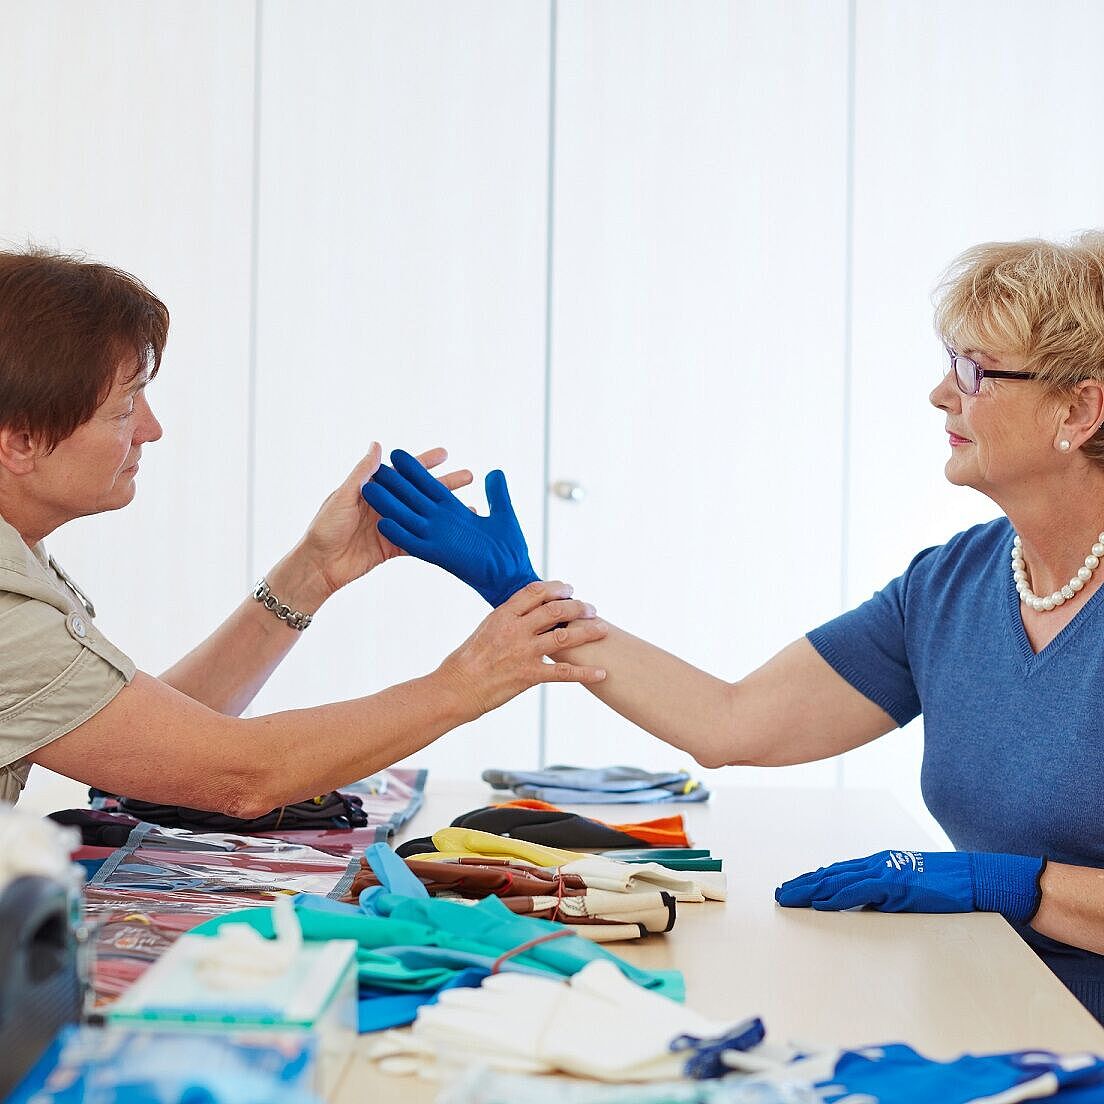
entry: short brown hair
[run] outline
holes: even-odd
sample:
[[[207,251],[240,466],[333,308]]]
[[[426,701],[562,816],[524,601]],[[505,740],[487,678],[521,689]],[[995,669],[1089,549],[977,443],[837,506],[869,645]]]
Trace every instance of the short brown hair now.
[[[963,252],[949,267],[936,291],[935,328],[946,344],[960,352],[970,348],[997,355],[1010,354],[1025,358],[1025,370],[1038,374],[1050,396],[1067,397],[1077,382],[1090,379],[1104,383],[1104,232],[1092,231],[1075,236],[1068,244],[1037,240],[986,243]],[[1100,430],[1081,447],[1085,456],[1104,467],[1104,430]]]
[[[0,252],[0,424],[28,431],[51,449],[91,417],[115,384],[120,362],[134,352],[136,376],[147,368],[152,379],[159,368],[169,326],[169,311],[143,283],[126,272],[81,258],[35,249],[20,252]]]

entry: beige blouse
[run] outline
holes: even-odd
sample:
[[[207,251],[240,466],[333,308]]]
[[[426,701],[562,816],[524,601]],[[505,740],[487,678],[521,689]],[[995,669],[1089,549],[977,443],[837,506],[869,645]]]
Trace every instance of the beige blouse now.
[[[26,782],[30,765],[25,756],[72,730],[103,708],[135,675],[135,664],[96,630],[92,605],[46,552],[41,542],[31,550],[12,526],[0,516],[0,800],[16,802]]]

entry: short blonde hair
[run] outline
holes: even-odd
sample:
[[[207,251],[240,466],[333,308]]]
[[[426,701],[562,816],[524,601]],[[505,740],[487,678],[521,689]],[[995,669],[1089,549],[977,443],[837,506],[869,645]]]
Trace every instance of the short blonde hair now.
[[[1068,395],[1076,383],[1090,378],[1104,383],[1104,231],[1080,233],[1067,244],[1038,240],[984,243],[966,250],[948,267],[935,291],[935,327],[946,344],[955,350],[978,349],[997,355],[1010,354],[1025,358],[1024,370],[1038,374],[1054,397]],[[1104,429],[1081,446],[1086,456],[1104,467]]]

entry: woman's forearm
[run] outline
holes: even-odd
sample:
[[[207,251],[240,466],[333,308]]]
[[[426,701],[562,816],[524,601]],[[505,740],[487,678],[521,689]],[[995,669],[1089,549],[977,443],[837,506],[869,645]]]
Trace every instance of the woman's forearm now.
[[[671,745],[691,754],[702,766],[719,766],[739,760],[740,750],[735,744],[731,712],[732,686],[669,653],[610,624],[608,636],[604,640],[565,652],[556,652],[554,658],[576,663],[600,665],[608,672],[605,681],[589,688],[600,700],[633,723]]]
[[[1041,878],[1042,893],[1040,906],[1030,925],[1035,931],[1063,943],[1104,955],[1104,870],[1049,862]]]
[[[365,697],[310,709],[282,712],[245,720],[219,714],[141,671],[103,709],[72,731],[32,753],[34,762],[104,790],[160,803],[214,811],[245,818],[257,817],[279,806],[320,794],[375,772],[425,747],[440,735],[480,715],[481,706],[472,689],[479,684],[465,672],[450,671],[446,661],[436,672]]]
[[[543,661],[546,634],[556,625],[567,647],[602,638],[606,630],[586,604],[570,599],[570,587],[560,582],[533,582],[490,614],[431,674],[356,700],[242,720],[219,713],[154,677],[138,672],[109,702],[73,730],[29,754],[31,761],[108,791],[156,802],[217,811],[248,818],[368,775],[419,750],[444,733],[483,715],[535,685],[554,682],[588,682],[603,679],[604,671]]]
[[[608,671],[605,681],[587,688],[618,713],[664,741],[691,754],[703,766],[743,765],[780,766],[817,761],[848,751],[892,730],[897,725],[889,715],[844,680],[816,651],[805,637],[792,643],[753,672],[733,684],[714,677],[671,654],[611,625],[606,639],[554,656],[575,663],[599,665]]]
[[[250,703],[282,660],[302,636],[249,595],[210,636],[160,676],[162,681],[216,711],[231,716],[238,716]],[[296,549],[281,560],[266,576],[273,594],[293,609],[314,614],[330,595],[328,585],[306,556]]]

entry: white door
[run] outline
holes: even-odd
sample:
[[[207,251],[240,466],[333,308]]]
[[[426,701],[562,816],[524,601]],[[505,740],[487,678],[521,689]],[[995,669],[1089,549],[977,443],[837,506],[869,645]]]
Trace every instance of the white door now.
[[[552,495],[549,571],[569,580],[611,620],[724,678],[738,678],[840,608],[843,431],[847,32],[846,3],[589,3],[573,0],[558,5],[550,480],[580,484],[579,501]],[[590,764],[630,762],[657,767],[691,762],[614,715],[580,688],[548,694],[547,760]],[[821,784],[836,779],[831,763],[782,770],[739,772],[726,780]]]
[[[439,443],[450,448],[454,461],[481,474],[470,502],[483,503],[481,473],[497,465],[508,470],[514,502],[537,552],[541,543],[549,33],[548,4],[491,0],[451,3],[331,3],[268,3],[263,7],[256,418],[255,570],[259,574],[295,542],[322,499],[376,440],[416,452]],[[431,671],[490,610],[475,593],[431,565],[396,560],[348,589],[327,606],[255,704],[263,712],[360,696]],[[470,775],[482,766],[536,762],[539,697],[530,693],[418,755],[417,762],[448,774]]]

